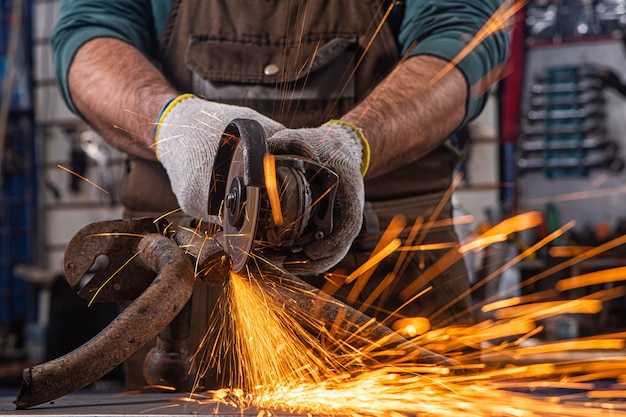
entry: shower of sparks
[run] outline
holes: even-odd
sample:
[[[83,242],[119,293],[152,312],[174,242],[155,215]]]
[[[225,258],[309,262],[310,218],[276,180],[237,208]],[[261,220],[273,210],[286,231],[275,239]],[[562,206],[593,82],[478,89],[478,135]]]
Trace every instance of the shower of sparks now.
[[[228,288],[219,312],[227,312],[228,319],[224,328],[220,329],[222,354],[231,351],[235,352],[229,365],[231,369],[231,386],[238,387],[247,392],[254,392],[261,387],[271,386],[278,381],[285,380],[301,383],[313,383],[326,378],[332,368],[340,364],[320,347],[315,337],[301,327],[300,323],[273,300],[267,297],[254,276],[244,277],[237,274],[231,274]]]
[[[450,328],[428,331],[410,340],[425,347],[439,347],[443,351],[513,336],[518,338],[483,350],[483,355],[495,354],[513,361],[541,354],[583,351],[607,351],[602,360],[571,360],[565,355],[565,360],[553,363],[541,363],[490,368],[483,366],[473,369],[469,364],[467,373],[456,373],[445,367],[398,361],[359,368],[357,372],[346,372],[341,364],[345,362],[353,363],[366,356],[357,350],[349,357],[335,357],[302,329],[299,322],[303,317],[295,318],[285,314],[281,306],[264,297],[262,287],[256,287],[253,278],[234,275],[231,279],[229,298],[233,336],[225,335],[229,341],[228,348],[235,350],[239,359],[237,371],[241,378],[235,388],[217,391],[211,399],[217,402],[231,402],[245,409],[250,407],[319,415],[370,416],[403,416],[410,415],[431,416],[587,416],[596,413],[611,413],[606,415],[625,415],[626,405],[616,400],[623,398],[623,387],[617,382],[614,389],[599,389],[592,381],[599,378],[620,380],[626,373],[626,359],[620,356],[611,357],[611,353],[624,348],[624,335],[610,335],[582,340],[563,341],[535,346],[523,346],[518,341],[538,327],[532,318],[521,315],[509,320],[482,323],[465,328]],[[406,323],[407,327],[419,323],[426,330],[428,323],[423,319]],[[203,393],[198,393],[197,400],[201,401]],[[271,410],[267,415],[276,415]]]
[[[90,180],[83,176],[70,169],[59,164],[58,163],[57,167],[73,175],[91,185],[99,190],[104,193],[108,195],[109,193],[107,190],[96,184]]]
[[[470,325],[432,329],[427,317],[406,317],[393,323],[393,329],[410,343],[455,359],[459,365],[435,365],[419,362],[409,351],[387,346],[386,340],[371,340],[369,346],[354,348],[351,340],[335,328],[336,323],[325,323],[312,311],[301,311],[296,314],[273,296],[266,276],[250,273],[246,276],[231,274],[219,308],[219,317],[208,331],[217,333],[217,346],[204,346],[204,366],[227,355],[228,362],[209,364],[231,369],[226,388],[215,391],[197,391],[186,400],[206,404],[225,403],[246,410],[259,408],[259,415],[278,415],[283,411],[312,415],[338,415],[354,417],[392,416],[553,416],[626,415],[625,388],[622,382],[626,380],[625,332],[577,339],[532,343],[533,337],[543,331],[546,320],[561,318],[571,314],[594,315],[602,310],[604,302],[625,295],[622,287],[600,291],[575,300],[539,301],[534,296],[519,296],[484,304],[481,310],[492,314],[493,318]],[[503,236],[538,226],[538,213],[530,212],[513,217],[472,236],[478,243],[467,240],[459,250],[484,250]],[[605,271],[564,278],[557,283],[556,292],[598,284],[617,283],[624,279],[624,268],[613,268]],[[398,239],[398,233],[406,224],[396,218],[379,250],[383,250]],[[607,380],[615,381],[608,388],[599,382]],[[542,239],[538,246],[531,245],[535,250],[547,243]],[[297,299],[299,289],[289,288]],[[312,325],[319,334],[309,331]],[[486,237],[499,237],[491,242]],[[561,235],[553,232],[552,239]]]

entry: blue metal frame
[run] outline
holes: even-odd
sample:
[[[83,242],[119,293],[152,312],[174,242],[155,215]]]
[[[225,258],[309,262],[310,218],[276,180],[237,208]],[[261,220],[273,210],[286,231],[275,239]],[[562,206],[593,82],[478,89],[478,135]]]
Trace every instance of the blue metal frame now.
[[[17,321],[27,322],[36,320],[37,314],[36,289],[16,276],[13,271],[15,264],[35,264],[37,242],[37,173],[34,116],[32,105],[32,41],[31,28],[33,0],[23,0],[21,38],[18,55],[13,64],[18,66],[15,71],[17,80],[11,98],[11,106],[7,125],[4,154],[4,160],[0,174],[0,331]],[[8,64],[6,57],[9,35],[13,21],[11,14],[12,6],[11,0],[0,0],[0,63],[0,77]]]

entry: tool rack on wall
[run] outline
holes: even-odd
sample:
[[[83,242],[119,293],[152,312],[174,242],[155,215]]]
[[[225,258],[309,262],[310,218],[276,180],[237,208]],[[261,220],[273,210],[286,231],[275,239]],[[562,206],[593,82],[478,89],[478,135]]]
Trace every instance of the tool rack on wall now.
[[[501,180],[506,184],[514,184],[514,191],[507,196],[513,212],[534,209],[542,210],[551,202],[564,219],[576,219],[576,231],[600,219],[615,225],[626,210],[626,195],[609,190],[619,188],[626,180],[624,165],[626,150],[626,95],[615,86],[626,83],[626,0],[534,0],[527,3],[518,28],[522,33],[511,54],[519,57],[503,85],[515,93],[502,95],[501,108],[505,127],[502,137],[507,149],[504,170],[509,174]],[[607,189],[603,197],[593,197],[601,189]],[[582,194],[585,198],[569,197]]]
[[[522,294],[549,294],[559,279],[626,264],[626,246],[622,245],[588,260],[578,260],[572,268],[566,268],[566,264],[577,252],[553,255],[549,249],[557,246],[580,248],[596,247],[624,233],[626,226],[626,168],[626,30],[626,0],[531,0],[517,17],[512,35],[510,68],[499,92],[501,117],[503,205],[513,213],[540,211],[545,217],[542,225],[519,235],[522,248],[534,244],[552,232],[568,224],[565,234],[535,252],[533,260],[527,259],[519,263],[520,282],[558,265],[551,274],[532,284],[522,286]],[[592,336],[599,332],[623,330],[623,316],[626,309],[626,297],[621,296],[603,304],[604,316],[567,317],[570,332],[561,333],[559,321],[543,323],[546,332],[538,337],[562,339],[573,335]],[[565,292],[553,295],[560,299],[574,298],[582,295]]]
[[[35,136],[32,86],[31,0],[0,0],[0,80],[7,80],[0,84],[0,106],[6,106],[0,113],[0,191],[0,360],[5,356],[19,353],[23,348],[24,324],[36,318],[36,293],[32,286],[16,276],[13,270],[17,264],[33,264],[36,246],[37,226]]]

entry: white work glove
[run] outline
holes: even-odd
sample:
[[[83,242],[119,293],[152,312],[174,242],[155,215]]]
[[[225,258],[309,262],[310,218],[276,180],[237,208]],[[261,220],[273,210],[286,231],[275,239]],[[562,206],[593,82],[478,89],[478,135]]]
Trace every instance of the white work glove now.
[[[332,233],[320,240],[307,244],[301,253],[296,253],[286,259],[285,268],[295,272],[315,274],[326,272],[344,258],[361,228],[364,202],[364,190],[363,177],[369,163],[369,147],[361,130],[346,122],[334,120],[316,128],[288,129],[279,131],[268,139],[270,152],[276,154],[289,154],[307,157],[334,171],[339,177],[337,199],[339,206],[336,211]]]
[[[223,131],[232,120],[238,118],[253,119],[261,124],[268,137],[286,127],[281,124],[249,108],[207,101],[191,94],[184,94],[175,98],[164,107],[155,130],[155,141],[157,157],[166,170],[171,183],[172,189],[183,212],[198,219],[208,220],[208,198],[212,169]]]

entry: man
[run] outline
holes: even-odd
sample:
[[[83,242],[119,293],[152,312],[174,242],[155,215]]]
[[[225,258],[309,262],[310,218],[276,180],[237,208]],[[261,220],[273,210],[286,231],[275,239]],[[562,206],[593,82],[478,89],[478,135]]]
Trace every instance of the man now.
[[[295,255],[294,272],[317,285],[325,284],[321,274],[339,264],[340,270],[349,274],[369,256],[381,232],[396,213],[407,217],[406,239],[416,219],[444,219],[452,217],[449,201],[443,201],[443,210],[433,217],[451,182],[458,158],[449,135],[481,112],[487,90],[498,78],[507,53],[507,34],[498,32],[487,38],[455,66],[447,67],[504,1],[492,0],[409,0],[402,2],[375,0],[178,1],[140,0],[110,1],[65,0],[53,36],[54,56],[60,85],[68,105],[115,146],[132,157],[121,196],[129,215],[162,214],[178,207],[195,218],[206,217],[210,172],[221,132],[229,121],[238,117],[257,119],[267,131],[270,149],[276,153],[295,153],[316,159],[341,175],[338,192],[341,215],[332,234]],[[416,293],[432,285],[433,289],[403,308],[397,316],[430,316],[435,326],[447,325],[467,309],[467,279],[461,260],[440,270],[432,281],[416,289]],[[433,264],[441,252],[413,252],[394,270],[396,257],[388,258],[360,293],[355,305],[373,295],[371,314],[381,318],[401,307],[408,297],[397,294]],[[454,242],[456,237],[452,227],[425,228],[412,243]],[[383,290],[378,286],[390,271],[397,271]]]

